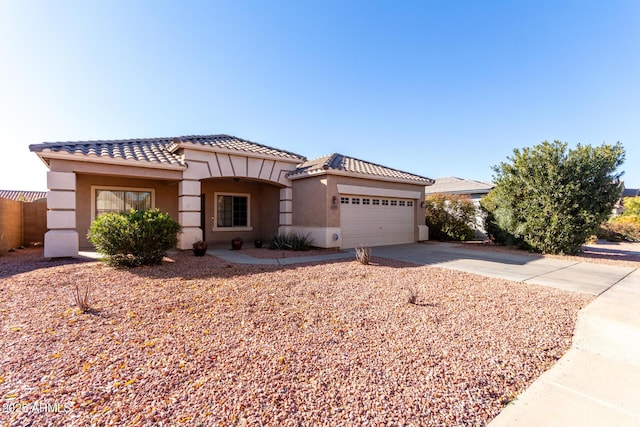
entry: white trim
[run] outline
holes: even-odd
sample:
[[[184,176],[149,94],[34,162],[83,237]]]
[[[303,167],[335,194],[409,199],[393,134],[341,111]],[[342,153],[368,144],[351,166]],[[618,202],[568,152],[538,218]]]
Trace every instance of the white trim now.
[[[154,209],[155,207],[155,188],[124,187],[120,186],[103,186],[91,185],[91,221],[95,220],[96,216],[96,190],[128,191],[151,192],[151,208]]]
[[[214,206],[213,227],[212,231],[216,232],[231,231],[252,231],[253,229],[251,225],[251,195],[248,193],[215,192],[214,192]],[[234,227],[235,226],[227,227],[221,227],[217,226],[217,218],[216,218],[218,210],[217,205],[218,196],[238,196],[247,198],[247,225]]]
[[[367,196],[404,198],[407,199],[413,199],[417,200],[421,199],[421,193],[418,191],[414,191],[391,189],[387,189],[376,187],[354,186],[355,185],[338,184],[337,186],[339,194],[360,195]]]

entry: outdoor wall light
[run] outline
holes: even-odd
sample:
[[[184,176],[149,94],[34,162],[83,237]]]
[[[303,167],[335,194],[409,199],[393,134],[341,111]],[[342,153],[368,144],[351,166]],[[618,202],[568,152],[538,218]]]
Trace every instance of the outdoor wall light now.
[[[337,205],[338,203],[338,198],[337,196],[333,196],[332,199],[332,203],[333,205]]]

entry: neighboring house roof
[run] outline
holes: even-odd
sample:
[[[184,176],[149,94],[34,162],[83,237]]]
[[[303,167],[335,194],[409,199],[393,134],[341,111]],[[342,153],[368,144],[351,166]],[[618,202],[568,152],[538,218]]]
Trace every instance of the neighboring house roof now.
[[[227,135],[216,135],[196,136],[188,136],[160,138],[86,141],[45,143],[30,145],[30,150],[37,153],[43,158],[72,156],[76,158],[84,156],[115,161],[137,161],[160,165],[182,168],[187,167],[180,150],[191,144],[210,147],[216,150],[222,150],[228,152],[251,153],[300,161],[306,161],[305,157],[289,152]]]
[[[640,189],[628,188],[624,188],[623,192],[622,193],[622,197],[636,197],[640,196]]]
[[[0,190],[0,198],[8,199],[16,201],[33,202],[43,199],[47,197],[47,191],[26,191],[4,190]]]
[[[426,194],[444,193],[453,194],[487,194],[494,186],[493,184],[484,182],[454,177],[446,177],[444,178],[437,178],[432,186],[427,187],[425,191]]]
[[[330,172],[348,175],[354,175],[393,181],[408,182],[425,185],[430,185],[434,182],[432,179],[376,164],[340,154],[335,153],[330,155],[307,161],[301,164],[293,171],[288,173],[287,177],[291,179],[296,179]]]

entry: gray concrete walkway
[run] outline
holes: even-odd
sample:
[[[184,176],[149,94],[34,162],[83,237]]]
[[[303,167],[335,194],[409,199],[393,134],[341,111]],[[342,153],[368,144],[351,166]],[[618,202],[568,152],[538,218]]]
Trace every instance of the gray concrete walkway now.
[[[353,260],[354,254],[350,252],[341,252],[326,254],[286,258],[268,259],[256,258],[239,252],[227,249],[209,249],[206,253],[230,262],[240,264],[277,265],[288,265],[313,262],[337,260],[341,259],[352,258]]]

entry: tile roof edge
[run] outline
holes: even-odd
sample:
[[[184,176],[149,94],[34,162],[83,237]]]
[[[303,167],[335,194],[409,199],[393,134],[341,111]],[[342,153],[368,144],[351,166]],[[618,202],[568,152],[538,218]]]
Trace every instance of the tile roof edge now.
[[[420,183],[420,185],[431,185],[436,181],[430,178],[375,163],[350,156],[346,156],[339,153],[330,154],[309,160],[308,164],[317,161],[325,160],[317,165],[312,169],[308,169],[303,171],[299,170],[302,165],[301,163],[297,169],[286,174],[289,179],[297,179],[324,174],[333,174],[347,176],[355,176],[370,179],[374,178],[389,182]],[[337,158],[346,158],[365,163],[411,176],[418,179],[390,177],[382,175],[370,174],[358,172],[340,170],[330,166]]]
[[[72,153],[56,151],[51,151],[42,153],[37,155],[42,158],[66,160],[74,159],[73,161],[116,165],[123,166],[138,166],[155,169],[174,170],[186,170],[188,165],[179,163],[160,162],[134,159],[115,158],[102,156],[97,156],[94,154],[88,154],[80,156],[76,154]]]
[[[311,171],[307,171],[293,175],[287,174],[287,178],[293,181],[294,180],[309,178],[322,175],[332,175],[349,177],[370,180],[401,183],[423,186],[428,186],[428,178],[414,179],[402,178],[377,175],[332,169],[327,170],[315,169]]]

